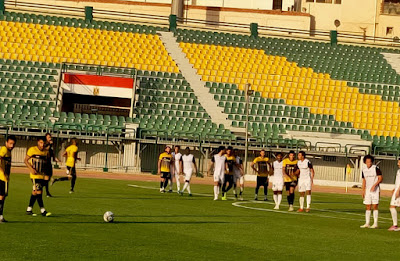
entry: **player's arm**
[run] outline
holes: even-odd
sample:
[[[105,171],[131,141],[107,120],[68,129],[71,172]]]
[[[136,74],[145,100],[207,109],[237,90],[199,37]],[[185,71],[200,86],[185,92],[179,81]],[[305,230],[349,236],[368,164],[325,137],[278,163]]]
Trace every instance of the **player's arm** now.
[[[311,174],[311,184],[313,184],[314,177],[315,175],[315,171],[313,167],[312,163],[309,163],[309,166]]]
[[[37,172],[32,166],[29,161],[29,159],[32,157],[28,155],[26,155],[24,162],[28,169],[29,169],[31,173],[36,175],[37,173]]]
[[[67,158],[67,154],[68,156],[67,151],[63,151],[65,152],[62,154],[62,158],[63,157]]]
[[[365,176],[364,178],[364,174],[362,171],[362,197],[365,198],[366,183]]]
[[[158,174],[161,175],[161,167],[162,159],[159,159],[158,162],[157,166],[158,164]]]
[[[372,186],[371,191],[372,192],[374,192],[379,185],[383,180],[383,178],[381,170],[378,167],[376,170],[378,179],[376,183]]]
[[[289,178],[291,177],[286,173],[286,164],[283,163],[282,168],[282,172],[284,177]]]
[[[195,173],[197,174],[198,168],[197,170],[197,166],[194,156],[193,158],[193,164]]]
[[[214,167],[214,163],[212,160],[210,166],[208,170],[208,174],[211,175],[212,170]]]
[[[74,152],[74,155],[75,161],[81,161],[81,158],[78,157],[78,151]]]
[[[180,170],[179,169],[179,174],[182,174],[183,172],[183,162],[182,157],[179,162],[179,166]]]
[[[255,163],[257,163],[253,161],[250,166],[251,166],[252,169],[257,173],[258,173],[258,171],[255,166]]]

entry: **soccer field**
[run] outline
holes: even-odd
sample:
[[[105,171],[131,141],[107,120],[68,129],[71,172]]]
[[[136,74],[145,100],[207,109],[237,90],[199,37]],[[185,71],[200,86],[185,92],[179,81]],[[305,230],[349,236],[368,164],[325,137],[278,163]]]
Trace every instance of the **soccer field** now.
[[[292,258],[299,260],[362,260],[373,257],[374,260],[397,260],[399,256],[397,247],[400,243],[400,233],[386,231],[391,224],[391,218],[388,210],[389,198],[383,198],[380,209],[380,229],[359,229],[360,225],[364,224],[364,212],[360,196],[322,193],[313,194],[312,213],[288,213],[284,204],[281,211],[272,210],[272,203],[252,202],[253,188],[245,191],[248,201],[212,201],[213,188],[209,185],[192,185],[193,197],[159,193],[156,182],[146,182],[115,180],[89,179],[81,178],[77,180],[76,194],[68,194],[69,183],[57,183],[51,188],[54,198],[45,198],[45,207],[54,214],[48,218],[40,216],[34,217],[25,215],[31,188],[29,176],[21,174],[12,174],[10,193],[5,205],[5,217],[10,222],[0,225],[0,246],[1,260],[20,260],[25,259],[36,260],[79,260],[86,259],[109,260],[281,260]],[[115,213],[115,223],[105,223],[102,218],[103,213],[109,210]],[[35,205],[34,212],[39,213],[38,206]]]

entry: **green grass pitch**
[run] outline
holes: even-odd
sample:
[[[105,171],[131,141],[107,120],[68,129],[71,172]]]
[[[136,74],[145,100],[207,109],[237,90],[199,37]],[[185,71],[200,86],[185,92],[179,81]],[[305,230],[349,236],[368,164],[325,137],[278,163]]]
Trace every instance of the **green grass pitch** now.
[[[400,243],[400,233],[386,231],[391,224],[389,210],[389,198],[383,198],[380,207],[380,229],[375,230],[358,228],[364,221],[364,211],[360,196],[319,193],[313,194],[312,213],[287,213],[285,203],[280,211],[274,211],[272,203],[252,202],[253,188],[245,191],[247,201],[236,203],[232,200],[214,202],[210,196],[213,190],[211,185],[192,185],[192,192],[203,194],[191,197],[174,194],[159,194],[157,182],[144,182],[77,178],[76,194],[68,194],[69,182],[56,183],[51,189],[54,198],[45,198],[45,207],[54,215],[47,218],[41,216],[33,217],[25,215],[30,193],[31,185],[28,175],[14,174],[11,181],[10,192],[5,205],[5,217],[10,222],[0,225],[0,252],[1,260],[80,260],[84,259],[105,260],[284,260],[290,258],[298,260],[364,260],[369,257],[378,260],[397,260],[399,256],[397,247]],[[115,213],[115,223],[105,223],[102,219],[103,213],[109,210]],[[34,212],[39,213],[38,205],[35,205]],[[131,188],[128,184],[137,185]],[[299,200],[296,194],[296,205]]]

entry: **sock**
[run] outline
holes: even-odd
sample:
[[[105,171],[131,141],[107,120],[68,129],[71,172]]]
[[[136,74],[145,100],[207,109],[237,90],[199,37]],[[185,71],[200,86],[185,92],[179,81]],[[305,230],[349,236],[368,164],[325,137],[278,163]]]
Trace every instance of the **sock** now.
[[[236,197],[237,195],[237,187],[236,183],[234,183],[233,188],[233,192]]]
[[[173,187],[173,183],[172,176],[169,182],[169,190],[172,190]]]
[[[373,214],[374,224],[376,227],[378,224],[378,210],[373,210]]]
[[[307,195],[306,197],[307,205],[307,209],[309,209],[311,204],[311,195]]]
[[[293,205],[295,200],[295,194],[293,194],[295,193],[291,194],[291,205]]]
[[[214,198],[217,199],[219,194],[219,186],[218,185],[214,185]]]
[[[371,210],[366,210],[365,218],[366,220],[366,224],[369,225],[370,224]]]
[[[27,209],[27,211],[32,211],[32,207],[29,206]]]
[[[163,186],[163,181],[160,181],[160,190],[162,190]]]
[[[175,176],[176,180],[177,190],[180,191],[180,184],[179,175],[177,175]]]
[[[300,196],[299,201],[300,205],[300,209],[303,209],[304,207],[304,196]]]
[[[44,182],[43,186],[46,190],[46,193],[48,196],[49,192],[49,188],[48,183],[49,185],[49,180],[44,180]]]
[[[191,193],[190,183],[186,183],[187,185],[187,190],[190,195]]]
[[[259,187],[260,186],[256,186],[255,190],[255,194],[258,195]]]
[[[185,183],[183,187],[182,192],[186,191],[184,190],[188,188],[189,184],[190,183],[186,182]],[[189,192],[189,189],[188,190]]]
[[[32,209],[33,205],[34,207],[34,202],[35,204],[37,197],[36,199],[36,195],[31,195],[29,203],[28,207],[29,205],[28,209],[30,206],[31,209],[29,210],[26,211],[31,211]]]
[[[73,175],[71,181],[71,189],[73,192],[74,188],[76,181],[77,178],[76,175]]]
[[[290,200],[291,196],[289,195],[287,195],[287,201],[290,206]]]
[[[37,196],[37,201],[39,205],[40,208],[43,208],[44,206],[43,201],[42,194],[37,194],[36,198]]]
[[[42,214],[43,213],[46,211],[45,208],[41,208],[40,210]]]
[[[398,222],[397,224],[397,212],[396,208],[390,208],[390,210],[393,222],[393,226],[397,226]]]
[[[56,181],[65,181],[69,180],[68,177],[63,177],[56,179]]]
[[[277,205],[279,206],[281,204],[282,198],[282,194],[278,194],[277,197]]]
[[[242,187],[240,187],[240,196],[242,196],[244,188]]]
[[[163,186],[164,190],[165,190],[168,184],[168,179],[164,179],[166,180],[164,181]]]
[[[4,215],[3,214],[4,204],[4,200],[0,200],[0,216]]]
[[[277,205],[278,197],[278,195],[277,194],[273,194],[273,198],[275,205]]]

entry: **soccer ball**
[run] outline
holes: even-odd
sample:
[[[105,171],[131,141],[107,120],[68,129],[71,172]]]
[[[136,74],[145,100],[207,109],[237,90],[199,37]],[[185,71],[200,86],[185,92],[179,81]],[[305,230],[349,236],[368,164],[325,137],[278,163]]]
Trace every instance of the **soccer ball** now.
[[[114,214],[110,211],[108,211],[104,213],[103,218],[105,222],[113,222],[114,220]]]

